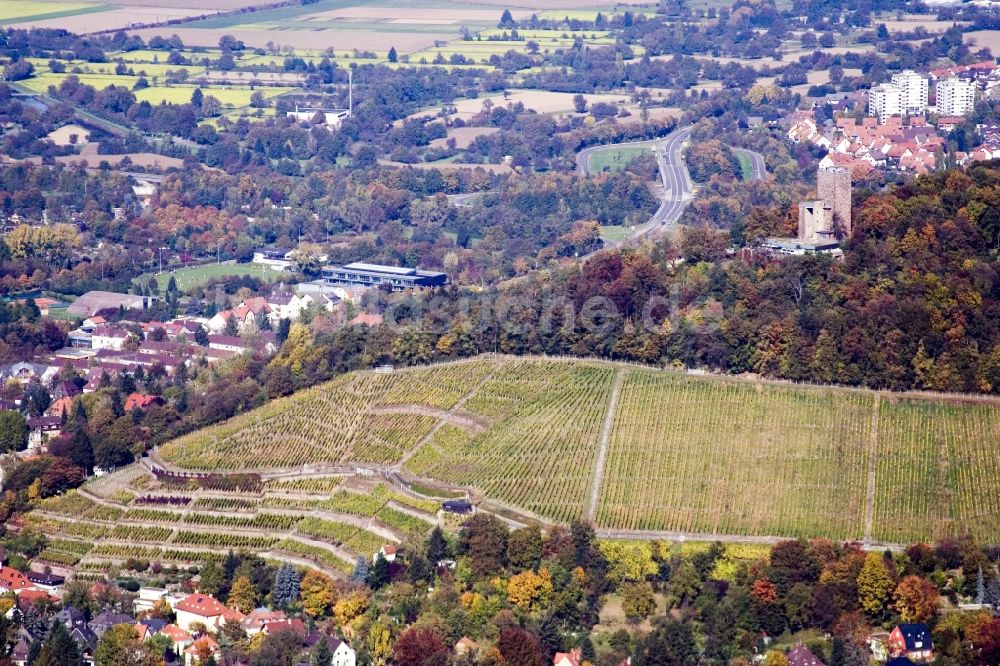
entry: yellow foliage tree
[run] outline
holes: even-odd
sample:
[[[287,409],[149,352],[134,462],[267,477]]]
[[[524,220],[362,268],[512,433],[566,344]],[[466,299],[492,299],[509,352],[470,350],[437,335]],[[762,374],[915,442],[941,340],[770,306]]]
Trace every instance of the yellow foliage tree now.
[[[227,604],[245,614],[255,609],[258,596],[257,590],[247,576],[239,576],[234,580],[227,600]]]
[[[347,626],[356,618],[367,610],[369,601],[367,593],[362,589],[356,589],[337,600],[334,606],[334,616],[337,622],[342,626]]]
[[[525,571],[512,577],[507,586],[507,595],[510,602],[526,612],[536,609],[548,596],[552,591],[552,585],[549,575],[548,570],[543,567],[537,574],[530,570]]]
[[[314,618],[321,617],[327,614],[334,602],[333,583],[331,578],[320,572],[310,569],[303,577],[300,583],[301,598],[304,612]]]

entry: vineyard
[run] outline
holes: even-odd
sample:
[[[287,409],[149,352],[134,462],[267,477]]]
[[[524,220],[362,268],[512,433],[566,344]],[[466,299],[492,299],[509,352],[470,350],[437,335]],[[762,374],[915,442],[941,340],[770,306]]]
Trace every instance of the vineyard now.
[[[412,537],[419,538],[435,524],[436,502],[414,498],[376,482],[344,483],[344,477],[322,479],[323,483],[295,485],[294,496],[287,496],[288,486],[259,484],[259,497],[236,491],[226,493],[193,484],[189,495],[182,495],[171,478],[165,481],[135,465],[87,484],[83,489],[45,500],[25,518],[25,526],[47,535],[47,544],[38,559],[51,564],[75,566],[80,570],[102,571],[116,562],[140,560],[194,564],[229,550],[245,550],[280,558],[284,556],[307,560],[330,572],[350,572],[358,556],[368,558],[385,543],[397,543]],[[125,506],[113,505],[119,499]],[[158,493],[165,488],[170,494]]]
[[[335,476],[312,476],[309,467],[322,464],[398,470],[419,489],[437,484],[468,488],[495,505],[560,523],[591,514],[599,528],[615,531],[659,531],[766,536],[811,536],[900,542],[968,531],[985,540],[1000,540],[1000,403],[972,403],[835,388],[808,387],[678,374],[609,363],[496,357],[386,373],[353,373],[166,444],[158,454],[169,465],[219,474],[302,469],[302,476],[263,481],[261,504],[245,510],[275,509],[306,502],[314,509],[374,517],[401,534],[420,528],[401,509],[433,510],[433,502],[402,494],[351,498]],[[316,499],[297,497],[310,491]]]

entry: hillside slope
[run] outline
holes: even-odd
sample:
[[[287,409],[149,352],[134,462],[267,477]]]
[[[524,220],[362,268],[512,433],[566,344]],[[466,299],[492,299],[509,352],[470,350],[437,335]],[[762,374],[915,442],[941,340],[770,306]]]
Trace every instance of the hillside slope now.
[[[814,536],[904,543],[967,531],[984,541],[1000,539],[1000,403],[988,400],[969,402],[837,388],[809,387],[686,375],[603,362],[481,357],[470,361],[379,374],[354,373],[162,446],[158,457],[172,465],[191,470],[274,470],[314,464],[364,464],[406,475],[474,488],[483,496],[561,523],[586,515],[607,530],[662,530],[688,533],[775,536]]]

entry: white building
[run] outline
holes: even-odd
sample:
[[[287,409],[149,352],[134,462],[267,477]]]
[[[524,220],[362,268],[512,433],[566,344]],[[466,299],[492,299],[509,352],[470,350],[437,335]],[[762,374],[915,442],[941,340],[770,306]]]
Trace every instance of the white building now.
[[[936,89],[936,103],[937,113],[942,116],[965,116],[972,112],[975,106],[976,86],[974,82],[960,79],[955,76],[938,82]]]
[[[870,89],[869,94],[869,116],[877,117],[880,123],[884,123],[887,117],[903,114],[903,105],[902,100],[903,94],[899,86],[892,84],[881,84]]]
[[[317,117],[319,113],[319,124],[328,127],[336,128],[340,126],[345,119],[351,115],[350,110],[340,109],[300,108],[297,105],[295,110],[287,112],[287,116],[295,119],[296,122],[312,123]]]
[[[105,349],[122,350],[129,336],[129,332],[117,327],[108,325],[96,326],[92,334],[92,348],[96,350]]]
[[[329,644],[332,654],[331,666],[356,666],[356,655],[354,650],[344,641],[337,639],[330,639]]]
[[[891,82],[901,90],[901,103],[905,114],[919,114],[927,111],[929,95],[929,83],[927,77],[912,70],[906,70],[893,74]]]
[[[196,593],[189,596],[177,603],[174,607],[176,615],[176,625],[185,631],[190,632],[194,624],[201,624],[210,630],[214,630],[222,626],[225,621],[242,621],[243,615],[225,606],[211,595]]]
[[[165,588],[147,587],[140,587],[137,598],[133,602],[133,608],[135,612],[149,611],[152,610],[156,603],[167,598],[167,591]]]

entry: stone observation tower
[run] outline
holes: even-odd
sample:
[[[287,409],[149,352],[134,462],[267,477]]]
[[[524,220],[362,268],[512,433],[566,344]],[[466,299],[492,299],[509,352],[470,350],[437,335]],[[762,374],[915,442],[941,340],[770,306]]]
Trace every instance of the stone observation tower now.
[[[798,240],[809,243],[836,243],[840,237],[848,237],[851,233],[851,176],[847,169],[840,167],[820,168],[817,175],[818,200],[800,202],[799,208],[799,227]]]

